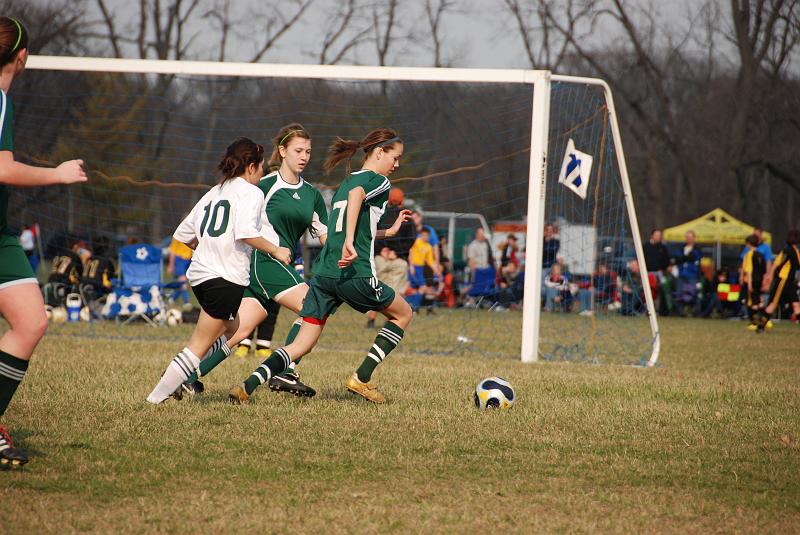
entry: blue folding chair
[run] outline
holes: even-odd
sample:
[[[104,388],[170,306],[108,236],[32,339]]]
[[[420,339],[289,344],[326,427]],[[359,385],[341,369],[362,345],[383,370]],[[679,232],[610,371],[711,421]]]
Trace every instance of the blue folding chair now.
[[[162,290],[174,285],[162,283],[163,263],[162,249],[148,244],[135,244],[120,248],[119,253],[119,270],[120,276],[106,302],[103,311],[104,317],[118,319],[127,316],[123,325],[139,318],[154,326],[163,323],[160,319],[165,308],[165,302]]]
[[[490,298],[495,297],[497,292],[496,281],[496,269],[491,266],[486,268],[479,268],[474,271],[472,283],[467,292],[467,296],[473,298],[479,298],[478,303],[485,298]]]

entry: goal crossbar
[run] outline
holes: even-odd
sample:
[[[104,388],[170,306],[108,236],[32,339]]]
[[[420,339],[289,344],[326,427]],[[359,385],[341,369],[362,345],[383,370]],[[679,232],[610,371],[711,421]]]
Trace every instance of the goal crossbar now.
[[[545,70],[443,68],[253,63],[76,57],[32,55],[28,57],[27,68],[41,70],[208,76],[233,77],[258,77],[379,81],[495,83],[533,84],[533,110],[531,126],[531,140],[526,241],[529,245],[527,253],[529,273],[525,281],[525,298],[523,305],[521,356],[524,362],[538,361],[539,328],[541,305],[541,298],[537,283],[542,279],[542,247],[550,98],[550,82],[565,82],[602,87],[608,107],[612,133],[635,249],[641,270],[642,282],[653,341],[652,351],[647,366],[655,366],[660,350],[660,335],[647,273],[626,163],[611,90],[605,81],[595,78],[554,75]]]

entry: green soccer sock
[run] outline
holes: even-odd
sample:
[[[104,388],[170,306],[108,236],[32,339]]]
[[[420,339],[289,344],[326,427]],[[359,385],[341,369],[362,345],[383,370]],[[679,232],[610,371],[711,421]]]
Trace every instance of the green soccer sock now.
[[[285,342],[285,346],[290,345],[295,339],[300,330],[302,323],[302,319],[298,318],[293,323],[287,336]],[[293,371],[300,362],[302,358],[300,356],[297,360],[290,363],[289,368],[285,373]]]
[[[188,383],[195,383],[201,376],[205,376],[229,356],[231,351],[227,344],[227,339],[224,335],[217,339],[201,361],[198,369],[191,374],[187,380]]]
[[[266,382],[272,377],[284,373],[291,363],[291,359],[284,348],[280,348],[275,351],[244,381],[245,389],[248,395],[252,394],[255,389]]]
[[[370,349],[367,356],[357,370],[357,375],[359,380],[365,383],[369,381],[375,369],[401,341],[404,334],[404,330],[393,322],[390,321],[385,324],[376,337],[373,345]]]
[[[26,373],[29,363],[27,360],[23,360],[13,356],[0,350],[0,416],[2,416],[10,402]]]

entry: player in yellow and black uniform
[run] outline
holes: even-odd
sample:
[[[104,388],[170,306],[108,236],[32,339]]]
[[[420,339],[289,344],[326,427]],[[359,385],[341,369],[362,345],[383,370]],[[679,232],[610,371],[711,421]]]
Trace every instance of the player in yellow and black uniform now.
[[[743,258],[742,264],[743,284],[746,295],[746,303],[748,316],[750,320],[749,329],[753,330],[757,329],[758,321],[758,315],[761,308],[761,289],[764,277],[766,273],[766,261],[763,255],[757,249],[759,241],[756,235],[750,235],[746,240],[746,251]]]
[[[9,192],[8,186],[21,186],[34,187],[87,181],[80,159],[65,162],[55,168],[34,167],[17,162],[14,158],[13,107],[8,92],[14,79],[23,72],[28,54],[28,32],[18,20],[0,16],[0,314],[10,325],[0,338],[0,418],[5,411],[27,371],[29,359],[47,327],[43,298],[36,278],[17,237],[12,235],[7,223]],[[0,424],[0,466],[18,466],[28,462],[27,455],[14,445],[5,427]]]
[[[788,232],[786,243],[784,247],[775,259],[773,267],[773,280],[767,306],[764,309],[757,328],[757,332],[763,332],[772,315],[778,307],[787,304],[793,304],[796,313],[800,299],[798,295],[797,274],[800,269],[800,249],[798,245],[800,241],[800,231],[793,229]]]
[[[54,256],[51,262],[51,270],[44,288],[45,304],[52,306],[62,306],[67,294],[79,291],[80,280],[84,268],[81,256],[88,260],[90,253],[76,242],[71,249]]]

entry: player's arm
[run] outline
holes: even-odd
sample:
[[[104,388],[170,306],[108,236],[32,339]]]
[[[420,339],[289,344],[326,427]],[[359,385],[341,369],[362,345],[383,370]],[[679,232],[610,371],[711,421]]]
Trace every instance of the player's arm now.
[[[15,161],[11,151],[0,151],[0,184],[32,187],[59,184],[68,184],[87,181],[87,177],[83,169],[83,160],[71,160],[63,163],[55,168],[35,167]]]
[[[247,238],[242,239],[246,244],[270,255],[284,264],[287,265],[291,262],[291,251],[287,248],[278,246],[260,236]]]
[[[376,238],[378,239],[390,238],[397,235],[403,223],[411,219],[412,210],[404,209],[399,212],[397,218],[390,228],[376,231]]]
[[[359,186],[349,191],[348,196],[346,215],[345,240],[342,249],[342,256],[338,263],[339,267],[342,268],[349,266],[357,257],[357,253],[354,246],[355,231],[357,224],[358,216],[366,196],[364,188]]]

